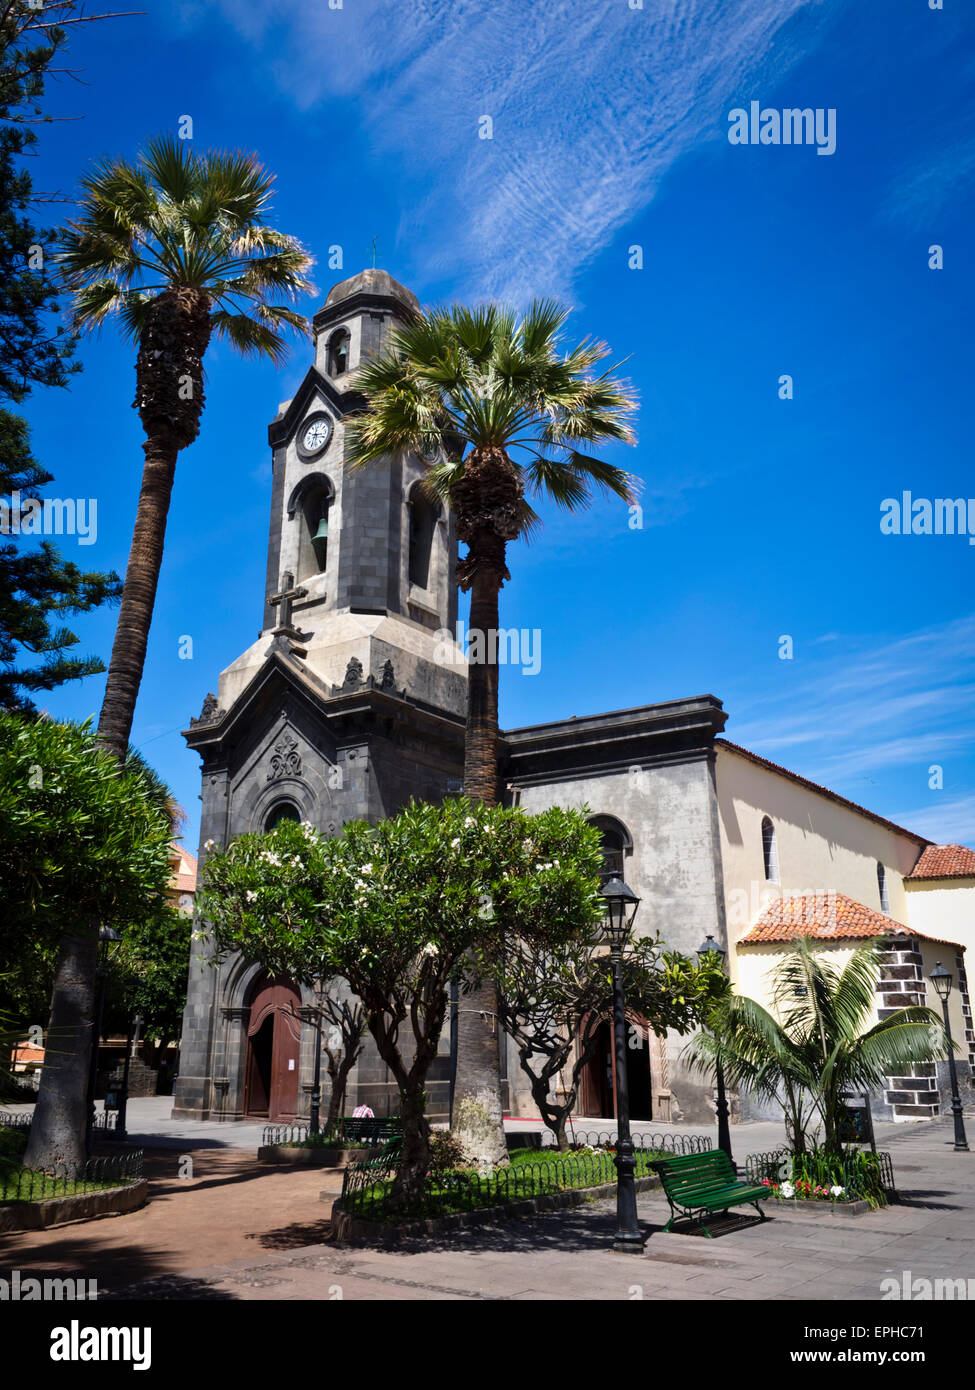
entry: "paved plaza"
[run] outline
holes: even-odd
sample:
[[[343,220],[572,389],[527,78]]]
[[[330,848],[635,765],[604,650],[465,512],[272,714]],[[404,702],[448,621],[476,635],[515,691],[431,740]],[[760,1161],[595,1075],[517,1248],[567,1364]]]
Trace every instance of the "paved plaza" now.
[[[639,1195],[639,1216],[649,1236],[644,1257],[611,1254],[615,1204],[604,1199],[562,1212],[471,1228],[392,1250],[334,1245],[330,1238],[330,1201],[342,1188],[339,1172],[263,1168],[255,1161],[253,1126],[185,1125],[190,1135],[160,1133],[159,1100],[133,1103],[132,1122],[144,1123],[152,1201],[138,1213],[5,1238],[0,1244],[0,1267],[36,1273],[81,1274],[97,1279],[101,1298],[250,1300],[345,1299],[349,1300],[638,1299],[806,1300],[883,1299],[886,1279],[971,1280],[975,1290],[975,1155],[953,1152],[950,1121],[879,1127],[878,1142],[892,1154],[901,1203],[882,1211],[849,1218],[794,1204],[768,1204],[769,1222],[736,1213],[711,1222],[712,1240],[700,1234],[662,1233],[668,1206],[659,1191]],[[732,1129],[737,1159],[782,1142],[780,1125],[748,1124]]]

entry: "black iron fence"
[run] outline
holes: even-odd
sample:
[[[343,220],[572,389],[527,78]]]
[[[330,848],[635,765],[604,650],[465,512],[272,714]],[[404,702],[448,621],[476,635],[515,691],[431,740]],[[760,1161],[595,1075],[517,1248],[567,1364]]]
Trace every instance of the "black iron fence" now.
[[[32,1121],[32,1111],[18,1112],[6,1112],[0,1111],[0,1128],[21,1129],[29,1129]]]
[[[428,1173],[422,1197],[403,1214],[411,1216],[437,1216],[507,1203],[569,1190],[589,1188],[617,1181],[613,1149],[579,1148],[542,1161],[514,1164],[490,1171],[456,1170]],[[399,1142],[393,1141],[377,1156],[349,1166],[344,1173],[341,1205],[348,1214],[367,1219],[387,1219],[393,1185],[399,1163]],[[700,1153],[711,1149],[711,1140],[707,1136],[667,1135],[668,1147],[653,1148],[649,1141],[660,1136],[645,1135],[635,1152],[635,1176],[652,1176],[651,1163],[664,1152]],[[615,1136],[609,1136],[609,1144],[615,1144]],[[678,1151],[674,1146],[679,1140],[682,1146]]]
[[[320,1138],[353,1144],[372,1145],[384,1142],[401,1133],[401,1123],[398,1118],[362,1117],[347,1117],[340,1122],[336,1128],[327,1134],[324,1128],[320,1133]],[[297,1122],[290,1124],[264,1126],[262,1140],[264,1146],[301,1143],[308,1139],[311,1131],[308,1122]]]
[[[0,1128],[6,1128],[29,1129],[32,1122],[33,1111],[15,1112],[6,1112],[0,1111]],[[92,1122],[94,1130],[109,1131],[117,1130],[118,1111],[96,1111]]]
[[[0,1202],[6,1203],[42,1200],[59,1197],[85,1194],[132,1183],[141,1178],[143,1170],[143,1150],[137,1150],[130,1153],[100,1157],[88,1160],[79,1171],[59,1166],[45,1172],[24,1168],[0,1168]]]
[[[638,1133],[631,1136],[635,1150],[652,1150],[657,1153],[674,1154],[691,1154],[709,1151],[713,1147],[710,1137],[702,1135],[690,1135],[673,1132],[659,1133]],[[573,1129],[568,1136],[572,1146],[589,1146],[595,1148],[616,1148],[619,1139],[615,1130],[585,1131]]]

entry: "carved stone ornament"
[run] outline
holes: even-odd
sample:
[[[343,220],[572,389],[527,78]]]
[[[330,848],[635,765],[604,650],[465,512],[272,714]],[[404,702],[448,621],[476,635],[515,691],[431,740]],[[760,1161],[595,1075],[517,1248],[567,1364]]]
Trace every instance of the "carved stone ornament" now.
[[[224,716],[226,711],[218,708],[217,697],[210,691],[205,698],[199,717],[191,717],[190,722],[191,727],[199,725],[206,725],[217,721]]]
[[[353,689],[361,685],[363,670],[362,664],[357,658],[353,657],[349,660],[346,671],[343,688],[349,689]]]
[[[270,782],[285,777],[296,777],[301,775],[301,757],[296,740],[285,733],[276,745],[270,759],[270,764],[266,780]]]
[[[382,669],[380,687],[385,690],[393,689],[395,678],[393,664],[388,658]]]

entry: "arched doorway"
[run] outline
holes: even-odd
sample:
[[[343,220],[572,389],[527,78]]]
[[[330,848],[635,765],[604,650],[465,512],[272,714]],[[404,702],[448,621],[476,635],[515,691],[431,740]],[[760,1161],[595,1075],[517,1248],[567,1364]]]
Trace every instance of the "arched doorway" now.
[[[298,1012],[301,996],[293,982],[285,978],[273,978],[263,971],[255,982],[251,993],[250,1014],[248,1022],[244,1104],[245,1114],[274,1121],[295,1119],[298,1111],[298,1074],[301,1022]]]
[[[615,1060],[612,1022],[605,1019],[598,1027],[593,1053],[580,1078],[579,1112],[586,1117],[615,1118]],[[644,1021],[632,1017],[627,1019],[627,1086],[631,1120],[653,1120],[653,1096],[650,1033]]]

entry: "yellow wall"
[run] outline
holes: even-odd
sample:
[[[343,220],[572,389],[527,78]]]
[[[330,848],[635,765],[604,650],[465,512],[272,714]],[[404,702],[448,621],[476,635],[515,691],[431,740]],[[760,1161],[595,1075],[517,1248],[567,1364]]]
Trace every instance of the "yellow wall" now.
[[[919,842],[784,776],[719,745],[717,749],[716,778],[725,903],[730,944],[742,939],[773,898],[813,894],[841,893],[880,912],[881,907],[877,876],[878,860],[886,866],[891,918],[907,925],[908,905],[902,879],[913,868],[921,847]],[[765,878],[761,824],[767,814],[776,828],[779,884],[767,883]],[[731,976],[737,975],[732,945]]]
[[[910,927],[934,938],[960,943],[968,949],[971,959],[975,961],[975,878],[946,880],[916,880],[907,885],[907,901]]]

